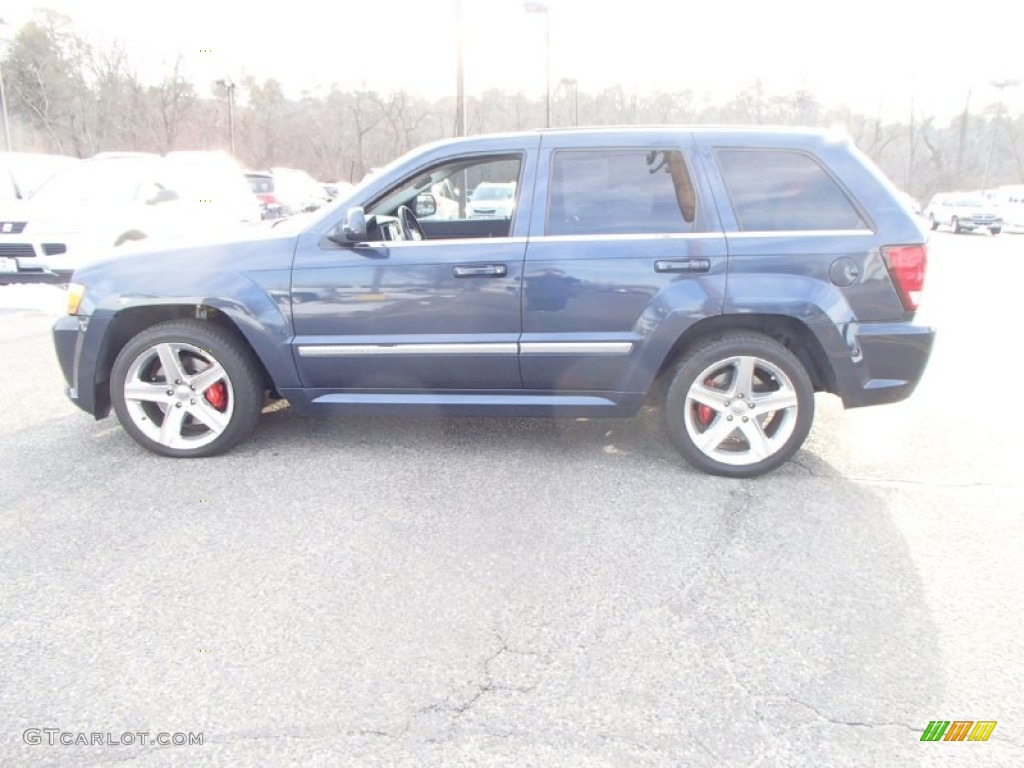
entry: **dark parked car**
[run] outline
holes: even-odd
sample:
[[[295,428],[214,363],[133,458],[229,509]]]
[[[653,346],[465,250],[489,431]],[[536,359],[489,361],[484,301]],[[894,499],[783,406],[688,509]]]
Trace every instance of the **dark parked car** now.
[[[537,132],[461,139],[423,147],[396,161],[305,222],[292,219],[243,241],[197,244],[164,252],[123,256],[78,270],[70,287],[69,315],[55,324],[55,345],[74,403],[99,419],[114,410],[125,429],[144,447],[170,457],[205,456],[227,450],[253,431],[267,395],[286,398],[299,412],[374,411],[507,415],[630,416],[648,401],[660,402],[668,432],[683,456],[699,469],[728,476],[754,476],[778,467],[797,451],[811,428],[816,392],[834,392],[848,408],[894,402],[910,396],[926,366],[935,331],[914,321],[926,265],[925,235],[884,175],[848,141],[822,132],[667,127]],[[431,219],[433,185],[453,177],[469,190],[482,182],[516,182],[512,218]]]

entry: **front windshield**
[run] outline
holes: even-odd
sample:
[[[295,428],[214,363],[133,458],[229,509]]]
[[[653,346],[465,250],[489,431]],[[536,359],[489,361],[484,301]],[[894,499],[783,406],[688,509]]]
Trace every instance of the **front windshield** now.
[[[112,158],[84,161],[59,172],[45,183],[33,196],[33,201],[48,205],[56,205],[72,203],[86,203],[130,200],[135,194],[140,183],[145,163],[138,158]]]

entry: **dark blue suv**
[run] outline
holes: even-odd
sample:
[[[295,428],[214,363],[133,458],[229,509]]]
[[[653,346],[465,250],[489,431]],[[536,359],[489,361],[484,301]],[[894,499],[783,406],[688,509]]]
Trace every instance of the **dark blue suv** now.
[[[69,315],[56,322],[55,343],[72,401],[99,419],[114,409],[123,427],[144,447],[169,457],[207,456],[227,450],[251,432],[268,398],[285,398],[303,414],[334,410],[512,415],[631,416],[649,399],[661,402],[667,431],[683,456],[701,470],[728,476],[754,476],[774,469],[798,451],[812,424],[815,392],[834,392],[848,408],[898,401],[912,393],[927,363],[935,331],[913,322],[926,268],[925,236],[888,180],[846,138],[817,131],[660,127],[536,132],[466,138],[423,147],[395,161],[326,210],[258,228],[245,241],[174,243],[84,266],[72,278]],[[499,187],[514,191],[502,207],[473,205],[475,191]],[[434,197],[441,187],[454,190],[456,201]]]

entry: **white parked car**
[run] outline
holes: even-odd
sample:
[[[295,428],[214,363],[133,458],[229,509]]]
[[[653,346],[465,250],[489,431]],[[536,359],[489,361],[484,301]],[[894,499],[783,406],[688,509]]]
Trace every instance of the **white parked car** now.
[[[503,219],[511,219],[515,205],[516,182],[480,182],[469,197],[468,218]]]
[[[30,200],[0,203],[0,282],[64,282],[76,268],[111,253],[113,249],[148,238],[215,235],[260,220],[260,210],[239,166],[223,152],[172,152],[163,156],[145,153],[103,153],[59,171],[36,191]]]
[[[979,229],[988,229],[994,236],[1002,231],[1002,220],[997,206],[989,199],[978,193],[937,194],[929,203],[926,213],[930,228],[934,230],[941,226],[946,226],[954,233]]]

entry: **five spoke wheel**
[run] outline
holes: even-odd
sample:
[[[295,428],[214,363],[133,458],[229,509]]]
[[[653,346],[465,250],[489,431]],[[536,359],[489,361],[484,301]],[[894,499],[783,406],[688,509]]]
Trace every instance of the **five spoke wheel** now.
[[[734,477],[752,477],[772,470],[790,458],[799,448],[808,434],[813,416],[813,386],[801,362],[787,347],[772,339],[755,333],[733,332],[700,342],[680,361],[666,397],[664,416],[670,435],[685,459],[703,471]]]
[[[727,464],[746,464],[767,459],[783,446],[795,428],[798,400],[793,384],[782,370],[768,361],[753,356],[737,356],[713,364],[704,370],[689,389],[686,401],[685,422],[688,433],[703,453]]]
[[[160,323],[138,334],[125,345],[114,364],[111,376],[111,401],[124,428],[139,443],[157,453],[176,457],[213,455],[228,449],[251,431],[259,417],[265,389],[250,351],[236,335],[209,322],[183,320]]]
[[[224,432],[230,422],[234,406],[234,394],[232,384],[223,367],[210,353],[191,344],[164,342],[152,346],[137,356],[129,368],[123,391],[128,411],[135,425],[150,438],[169,448],[196,448],[209,444]]]

